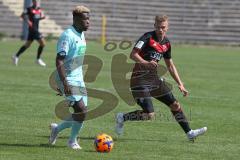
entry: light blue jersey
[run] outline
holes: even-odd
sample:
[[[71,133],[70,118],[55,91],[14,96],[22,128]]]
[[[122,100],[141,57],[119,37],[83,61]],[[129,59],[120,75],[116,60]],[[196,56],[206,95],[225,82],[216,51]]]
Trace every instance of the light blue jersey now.
[[[85,84],[83,80],[83,71],[82,67],[83,65],[83,61],[86,49],[86,43],[84,35],[84,32],[80,33],[75,30],[73,26],[71,26],[63,32],[60,37],[57,44],[57,54],[64,56],[65,56],[64,63],[65,72],[66,76],[66,79],[69,85],[74,86],[78,86],[82,88],[85,88]],[[73,101],[79,101],[82,97],[82,95],[75,95],[67,97],[68,100]],[[56,80],[58,85],[61,90],[63,91],[63,87],[59,77],[57,73]],[[86,106],[86,101],[85,104]]]

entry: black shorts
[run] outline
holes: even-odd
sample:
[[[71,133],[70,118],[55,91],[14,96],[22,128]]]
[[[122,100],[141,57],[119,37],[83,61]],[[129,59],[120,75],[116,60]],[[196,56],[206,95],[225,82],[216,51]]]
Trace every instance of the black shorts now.
[[[38,31],[29,31],[28,35],[28,39],[27,40],[31,41],[35,40],[39,40],[43,38],[42,34]]]
[[[172,86],[164,81],[165,80],[159,80],[159,83],[156,83],[159,85],[149,85],[131,86],[131,88],[132,94],[134,98],[138,105],[142,108],[144,112],[149,113],[155,112],[154,111],[154,110],[151,98],[153,97],[154,98],[169,106],[175,102],[176,100],[174,96],[171,91],[172,90]]]

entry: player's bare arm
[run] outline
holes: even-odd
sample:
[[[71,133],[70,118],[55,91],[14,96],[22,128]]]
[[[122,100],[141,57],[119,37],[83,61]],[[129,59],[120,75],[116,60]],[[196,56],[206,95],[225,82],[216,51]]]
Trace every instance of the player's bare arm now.
[[[43,11],[41,14],[41,16],[40,20],[42,20],[46,18],[45,14],[44,13]]]
[[[158,63],[154,61],[151,61],[149,62],[143,59],[139,54],[139,49],[135,48],[134,47],[130,55],[130,58],[134,61],[138,63],[146,64],[147,65],[152,68],[156,68],[158,65]]]
[[[24,19],[26,15],[27,14],[23,12],[20,16],[21,19]]]
[[[176,82],[178,85],[179,90],[183,93],[184,96],[187,96],[188,95],[188,91],[186,90],[182,81],[181,80],[177,70],[174,64],[172,59],[164,59],[165,61],[165,63],[169,72],[172,77]]]
[[[32,26],[32,22],[30,21],[26,12],[23,12],[20,17],[22,20],[27,20],[28,25],[31,29]]]
[[[64,91],[66,95],[71,95],[71,92],[70,87],[67,82],[66,77],[64,66],[64,57],[62,56],[57,55],[56,60],[56,67],[60,78],[62,82],[64,87]]]

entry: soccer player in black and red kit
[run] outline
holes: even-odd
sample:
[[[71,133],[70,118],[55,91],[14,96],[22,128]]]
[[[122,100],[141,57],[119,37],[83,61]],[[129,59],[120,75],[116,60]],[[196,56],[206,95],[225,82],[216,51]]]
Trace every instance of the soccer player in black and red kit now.
[[[20,48],[16,54],[12,56],[13,63],[16,65],[18,65],[19,57],[26,49],[30,47],[33,41],[33,40],[37,40],[39,44],[39,47],[37,52],[37,56],[36,63],[40,65],[41,66],[46,66],[46,65],[40,57],[41,57],[42,52],[45,45],[45,43],[44,39],[42,35],[39,31],[39,21],[43,19],[45,19],[45,17],[41,8],[37,6],[39,5],[38,4],[37,0],[32,0],[32,6],[28,8],[22,13],[21,18],[26,18],[28,23],[28,37],[26,43]]]
[[[201,135],[207,131],[207,127],[202,128],[194,130],[191,129],[187,120],[181,108],[180,104],[175,98],[171,91],[171,89],[166,83],[163,79],[158,77],[157,66],[158,68],[158,62],[163,58],[165,62],[167,68],[170,74],[175,81],[178,85],[179,90],[183,93],[184,97],[188,95],[188,91],[186,90],[182,81],[173,62],[171,55],[171,44],[166,35],[168,28],[168,17],[165,15],[161,16],[156,16],[155,19],[155,25],[154,23],[155,30],[150,32],[145,33],[137,42],[130,55],[130,58],[136,62],[132,72],[130,88],[133,96],[136,102],[142,109],[127,113],[118,113],[116,117],[116,131],[120,136],[123,132],[123,125],[125,121],[130,121],[149,120],[154,118],[154,110],[151,98],[152,97],[165,104],[169,107],[174,117],[188,137],[188,139],[193,141],[198,135]]]

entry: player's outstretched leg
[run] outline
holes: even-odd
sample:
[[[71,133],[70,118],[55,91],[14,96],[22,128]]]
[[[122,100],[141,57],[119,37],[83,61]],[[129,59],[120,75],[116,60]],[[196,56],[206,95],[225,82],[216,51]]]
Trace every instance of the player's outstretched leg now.
[[[50,133],[51,131],[49,138],[49,143],[50,145],[54,145],[56,142],[58,134],[59,133],[63,130],[67,128],[73,127],[72,126],[72,118],[70,118],[72,117],[68,118],[68,120],[65,120],[58,124],[54,123],[51,123],[49,127],[50,129]]]
[[[154,112],[148,113],[149,112],[145,112],[142,110],[138,110],[131,112],[123,114],[124,113],[117,113],[116,118],[116,125],[115,130],[118,135],[122,135],[124,130],[123,128],[125,120],[126,121],[139,121],[150,120],[154,118]]]
[[[124,122],[127,121],[139,121],[150,120],[154,118],[154,110],[151,98],[147,97],[142,97],[144,98],[137,98],[135,99],[137,103],[142,109],[143,110],[138,110],[131,112],[123,114],[124,113],[118,113],[116,116],[116,125],[115,130],[118,135],[119,135],[123,134],[123,130]]]
[[[183,112],[180,105],[176,100],[174,103],[170,105],[170,108],[172,113],[176,120],[179,124],[186,134],[188,138],[190,141],[194,141],[194,139],[198,136],[203,134],[207,131],[207,127],[199,128],[201,129],[192,130],[189,126],[189,125],[188,121]]]
[[[25,50],[31,46],[32,42],[33,41],[29,40],[18,50],[18,52],[12,56],[12,58],[13,64],[17,66],[19,61],[19,57]]]

